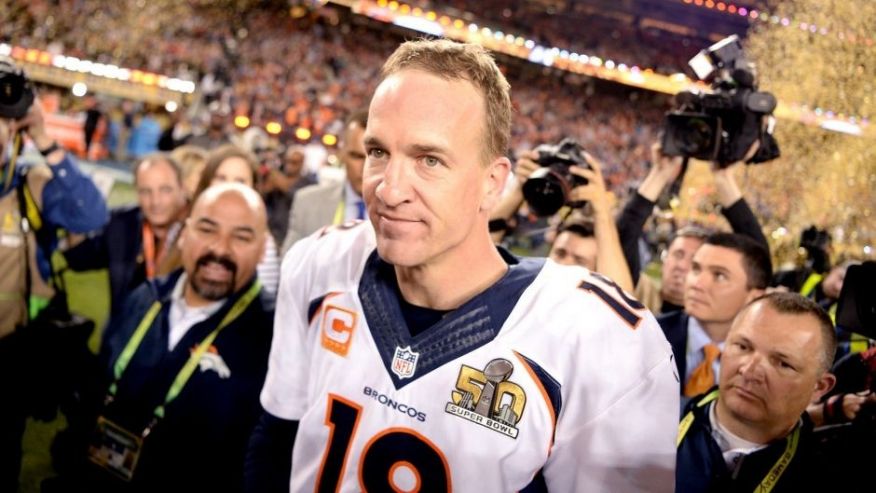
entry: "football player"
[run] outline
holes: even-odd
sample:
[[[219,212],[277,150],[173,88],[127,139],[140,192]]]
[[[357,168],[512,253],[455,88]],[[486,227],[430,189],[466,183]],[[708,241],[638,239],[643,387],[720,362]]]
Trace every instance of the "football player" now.
[[[505,154],[511,132],[510,86],[484,47],[439,40],[403,43],[387,61],[370,107],[365,137],[367,155],[363,189],[371,222],[328,228],[296,244],[283,263],[269,373],[260,399],[266,412],[250,446],[248,487],[252,491],[479,491],[672,491],[679,394],[670,348],[650,313],[607,279],[579,267],[561,266],[551,261],[515,258],[492,245],[487,220],[501,193],[511,165]]]

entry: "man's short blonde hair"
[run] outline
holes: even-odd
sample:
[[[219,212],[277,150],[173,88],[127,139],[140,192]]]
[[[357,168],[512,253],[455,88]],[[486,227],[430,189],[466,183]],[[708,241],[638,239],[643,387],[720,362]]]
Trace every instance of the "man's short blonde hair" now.
[[[434,40],[420,40],[406,42],[399,46],[384,64],[381,73],[381,81],[405,69],[420,70],[447,80],[467,80],[484,95],[486,119],[485,128],[484,162],[488,163],[497,157],[505,155],[510,141],[512,109],[510,97],[510,85],[487,50],[479,45],[458,43],[444,39]]]

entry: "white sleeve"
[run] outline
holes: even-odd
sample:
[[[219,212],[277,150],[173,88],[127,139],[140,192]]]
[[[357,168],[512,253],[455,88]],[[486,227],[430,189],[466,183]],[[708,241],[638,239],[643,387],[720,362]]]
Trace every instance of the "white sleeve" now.
[[[269,360],[269,367],[260,399],[265,410],[278,417],[289,420],[300,420],[306,408],[305,402],[310,350],[306,336],[308,327],[307,312],[308,297],[306,290],[310,284],[308,267],[312,266],[308,258],[308,252],[314,239],[308,238],[297,243],[284,257],[281,268],[280,283],[275,314],[272,343]]]
[[[551,491],[661,492],[674,492],[676,449],[679,409],[679,387],[669,345],[659,332],[660,340],[649,336],[651,344],[650,356],[634,350],[629,356],[652,360],[654,365],[618,395],[612,403],[587,420],[577,420],[576,403],[569,402],[569,407],[563,410],[558,423],[556,444],[545,468],[545,478]],[[600,380],[610,386],[616,375],[607,366]],[[651,317],[640,330],[660,331]],[[593,401],[597,397],[582,395],[577,401]]]

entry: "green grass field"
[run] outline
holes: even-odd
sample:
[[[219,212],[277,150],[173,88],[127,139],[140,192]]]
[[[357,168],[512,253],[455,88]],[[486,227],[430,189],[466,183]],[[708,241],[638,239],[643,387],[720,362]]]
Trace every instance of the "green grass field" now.
[[[72,310],[94,320],[97,328],[89,341],[90,348],[95,352],[99,345],[100,331],[105,323],[109,310],[109,294],[108,277],[105,270],[78,273],[67,271],[65,276],[70,306]],[[59,418],[49,424],[29,420],[23,444],[23,450],[20,493],[39,493],[40,483],[44,478],[54,475],[49,456],[49,447],[56,432],[67,424],[59,413]],[[108,200],[109,205],[114,206],[135,202],[135,193],[133,187],[127,183],[115,182]],[[57,266],[63,265],[63,258],[59,254],[55,259]]]

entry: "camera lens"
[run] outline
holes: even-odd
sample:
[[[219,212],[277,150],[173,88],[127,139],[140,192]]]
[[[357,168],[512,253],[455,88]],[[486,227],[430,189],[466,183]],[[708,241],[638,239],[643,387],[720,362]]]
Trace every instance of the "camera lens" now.
[[[714,146],[715,136],[714,129],[710,123],[704,119],[695,117],[687,120],[685,127],[682,130],[679,141],[683,152],[690,155],[697,155],[706,152]]]
[[[530,176],[523,186],[523,195],[533,213],[541,217],[553,215],[566,203],[566,192],[562,182],[555,173],[548,168],[541,168]]]
[[[22,70],[7,60],[0,58],[0,117],[11,119],[19,119],[26,115],[27,111],[33,102],[34,96],[31,84],[25,76]]]

